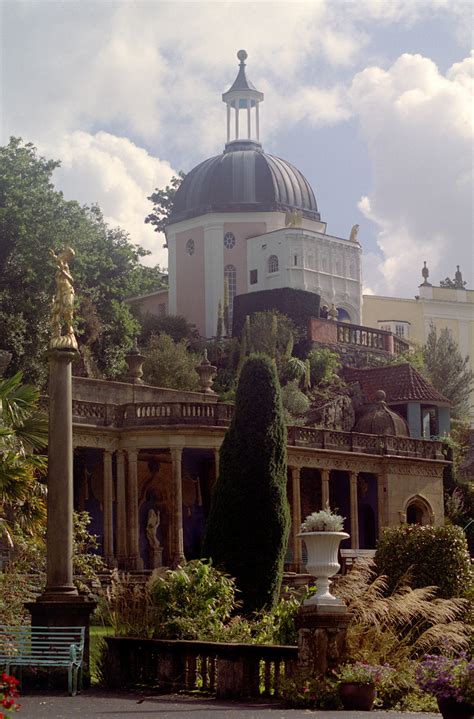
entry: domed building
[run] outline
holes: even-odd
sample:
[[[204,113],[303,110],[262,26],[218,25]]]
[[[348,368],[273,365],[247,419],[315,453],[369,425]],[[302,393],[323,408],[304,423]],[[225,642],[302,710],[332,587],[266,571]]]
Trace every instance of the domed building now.
[[[350,240],[327,235],[326,224],[321,219],[314,193],[309,183],[299,170],[287,161],[265,153],[260,142],[259,107],[264,97],[247,78],[245,61],[248,53],[240,49],[238,74],[232,86],[222,97],[227,109],[227,141],[222,154],[205,160],[187,174],[177,192],[166,233],[169,252],[169,313],[182,315],[197,326],[203,336],[210,337],[216,334],[219,304],[228,299],[230,326],[234,296],[251,292],[288,287],[313,292],[321,296],[321,303],[329,306],[334,303],[339,312],[339,318],[359,324],[361,311],[361,249],[354,232]]]

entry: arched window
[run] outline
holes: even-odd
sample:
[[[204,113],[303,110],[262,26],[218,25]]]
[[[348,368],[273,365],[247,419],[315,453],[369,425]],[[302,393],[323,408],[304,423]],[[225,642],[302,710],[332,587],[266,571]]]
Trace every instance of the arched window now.
[[[224,279],[227,303],[227,307],[225,308],[226,314],[224,321],[227,333],[232,335],[233,307],[233,303],[236,292],[236,267],[233,265],[226,265],[224,268]]]
[[[271,255],[268,260],[268,272],[271,273],[275,273],[279,271],[279,264],[278,257],[275,255]]]
[[[408,500],[405,507],[405,511],[406,523],[411,524],[428,525],[433,524],[433,512],[431,507],[427,500],[418,495],[416,495]]]
[[[342,322],[351,322],[351,319],[349,313],[344,308],[338,307],[338,320]]]

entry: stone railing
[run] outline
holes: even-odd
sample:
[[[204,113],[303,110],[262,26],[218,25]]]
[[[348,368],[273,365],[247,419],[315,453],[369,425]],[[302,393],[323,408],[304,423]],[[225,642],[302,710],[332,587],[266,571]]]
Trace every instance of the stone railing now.
[[[408,437],[385,435],[385,436],[365,434],[353,432],[345,432],[298,426],[289,426],[288,431],[288,445],[293,446],[377,455],[387,455],[428,459],[443,459],[442,443],[438,441],[416,439]]]
[[[129,404],[121,407],[121,425],[125,427],[130,426],[142,426],[152,424],[168,425],[180,424],[223,426],[228,425],[232,416],[233,406],[222,403],[209,404],[201,402],[178,402],[158,403],[149,402]]]
[[[337,343],[346,344],[368,349],[379,350],[393,354],[402,354],[408,351],[409,346],[407,342],[387,331],[352,324],[337,322]]]
[[[87,424],[97,426],[131,427],[181,425],[227,427],[233,415],[234,405],[222,403],[186,402],[142,402],[117,406],[108,404],[73,400],[73,423],[78,424]],[[376,455],[390,455],[428,459],[443,459],[442,442],[405,437],[383,436],[299,426],[288,426],[288,445],[347,452],[354,452]]]
[[[173,692],[181,690],[211,692],[222,698],[259,697],[280,697],[281,678],[289,676],[294,672],[297,660],[297,646],[217,643],[211,642],[106,637],[107,657],[104,680],[108,689],[122,689],[128,686],[150,686],[166,692]]]
[[[408,351],[409,347],[408,342],[388,331],[354,324],[318,318],[311,318],[308,327],[308,339],[329,346],[339,346],[346,351],[355,350],[378,354],[382,353],[385,355],[402,354]]]

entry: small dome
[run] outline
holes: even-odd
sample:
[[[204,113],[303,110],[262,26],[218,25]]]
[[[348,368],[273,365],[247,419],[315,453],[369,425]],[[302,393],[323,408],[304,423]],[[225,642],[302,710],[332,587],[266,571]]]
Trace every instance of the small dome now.
[[[301,210],[305,217],[319,221],[320,216],[312,188],[301,172],[288,162],[264,152],[260,143],[250,140],[235,140],[226,144],[224,154],[205,160],[188,173],[176,193],[170,219],[171,223],[213,212],[253,212]]]
[[[372,405],[358,420],[355,425],[353,431],[360,433],[382,435],[405,436],[409,436],[408,426],[404,419],[397,413],[389,409],[385,401],[386,395],[383,390],[376,391],[376,405]]]

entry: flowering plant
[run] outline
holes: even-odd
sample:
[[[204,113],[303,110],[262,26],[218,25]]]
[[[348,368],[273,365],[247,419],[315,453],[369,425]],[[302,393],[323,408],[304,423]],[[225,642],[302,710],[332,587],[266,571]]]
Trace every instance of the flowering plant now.
[[[358,661],[351,663],[346,663],[340,666],[336,674],[336,676],[340,683],[351,683],[366,684],[372,686],[379,687],[390,681],[394,674],[395,670],[391,667],[387,665],[372,665]]]
[[[344,517],[333,512],[327,503],[325,509],[315,512],[307,516],[301,525],[301,532],[314,532],[318,531],[337,532],[343,531]]]
[[[466,652],[462,652],[456,657],[449,657],[441,655],[426,655],[424,660],[420,662],[416,670],[416,679],[421,689],[439,699],[454,699],[458,702],[465,702],[474,706],[474,661],[467,658]]]
[[[5,673],[0,673],[0,719],[7,719],[12,716],[10,712],[18,710],[20,706],[15,700],[19,695],[17,688],[19,681],[15,678]]]

